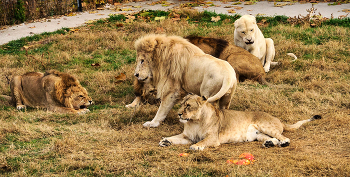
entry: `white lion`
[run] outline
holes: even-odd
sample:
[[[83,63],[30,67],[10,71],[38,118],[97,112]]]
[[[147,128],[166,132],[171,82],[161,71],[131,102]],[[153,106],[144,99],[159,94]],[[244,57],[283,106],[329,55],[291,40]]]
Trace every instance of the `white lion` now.
[[[270,69],[270,65],[276,65],[279,63],[277,62],[272,62],[275,56],[275,49],[273,40],[270,38],[264,38],[264,36],[258,27],[256,23],[256,20],[254,16],[248,15],[243,15],[242,17],[235,21],[234,41],[235,45],[236,45],[245,49],[251,53],[252,54],[259,58],[264,68],[265,72],[268,72]]]
[[[218,59],[210,55],[206,54],[199,48],[180,36],[171,36],[151,34],[142,37],[135,42],[135,47],[137,51],[137,65],[134,74],[138,80],[155,86],[157,93],[157,98],[161,98],[161,103],[156,115],[152,121],[144,124],[145,127],[157,127],[165,118],[176,102],[182,98],[181,95],[190,92],[206,97],[212,103],[218,100],[220,109],[228,109],[237,85],[237,80],[235,71],[229,63],[223,60]]]

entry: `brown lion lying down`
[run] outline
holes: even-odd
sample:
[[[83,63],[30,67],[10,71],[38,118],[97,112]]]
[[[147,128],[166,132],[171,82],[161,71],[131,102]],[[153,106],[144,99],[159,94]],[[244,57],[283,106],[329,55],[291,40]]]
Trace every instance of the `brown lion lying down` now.
[[[11,83],[11,87],[12,97],[3,95],[1,96],[10,101],[15,105],[18,110],[27,108],[26,106],[38,108],[48,108],[46,110],[61,113],[71,113],[84,114],[89,112],[88,106],[92,104],[92,99],[88,95],[86,89],[81,86],[78,80],[68,74],[52,70],[45,73],[35,72],[30,72],[23,75],[14,77]]]
[[[171,137],[163,138],[158,144],[163,147],[173,144],[188,144],[197,143],[190,146],[190,149],[195,150],[202,150],[206,147],[217,146],[224,143],[248,142],[257,140],[263,142],[263,146],[266,148],[276,146],[284,147],[290,145],[290,139],[282,135],[283,130],[291,131],[298,129],[303,124],[321,118],[321,116],[316,115],[309,119],[300,121],[292,125],[283,124],[279,119],[263,112],[246,112],[230,110],[225,109],[223,110],[216,109],[213,105],[208,103],[204,98],[191,94],[185,97],[178,112],[180,122],[184,123],[184,129],[183,133]]]
[[[193,36],[184,37],[198,47],[205,53],[213,56],[220,59],[225,60],[233,67],[236,73],[236,77],[239,81],[243,81],[247,79],[258,81],[261,84],[268,85],[268,82],[265,80],[266,74],[262,65],[259,59],[244,49],[231,44],[225,40],[213,38],[209,38]],[[151,104],[159,103],[160,101],[155,98],[156,93],[156,89],[151,85],[140,81],[136,79],[134,81],[134,92],[136,97],[132,103],[125,106],[129,108],[137,106],[142,102],[147,102]]]

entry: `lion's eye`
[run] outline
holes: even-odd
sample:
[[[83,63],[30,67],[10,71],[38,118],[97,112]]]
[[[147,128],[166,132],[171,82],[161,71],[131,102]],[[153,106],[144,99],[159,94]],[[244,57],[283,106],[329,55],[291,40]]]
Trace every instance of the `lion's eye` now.
[[[252,31],[253,31],[253,29],[249,30]]]
[[[144,62],[143,58],[141,61],[141,64],[145,63]]]
[[[242,34],[245,34],[245,32],[242,32]]]
[[[189,108],[190,106],[190,104],[188,104],[187,103],[186,108]]]
[[[79,95],[80,98],[85,97],[83,95]]]

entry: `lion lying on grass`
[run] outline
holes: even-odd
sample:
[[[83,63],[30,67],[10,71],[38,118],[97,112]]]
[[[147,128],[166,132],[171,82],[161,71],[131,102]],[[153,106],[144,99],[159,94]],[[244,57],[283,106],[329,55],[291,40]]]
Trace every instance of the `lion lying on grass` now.
[[[245,49],[255,56],[259,58],[264,68],[265,72],[268,72],[270,69],[270,65],[277,65],[279,62],[272,62],[275,56],[275,49],[273,40],[270,38],[265,38],[260,29],[258,28],[255,17],[251,15],[243,15],[242,17],[235,21],[234,41],[235,45],[236,45]]]
[[[236,73],[236,78],[243,82],[246,79],[256,80],[261,84],[268,85],[268,83],[265,78],[266,78],[266,74],[261,64],[259,59],[245,50],[240,47],[233,45],[229,44],[229,42],[225,40],[213,38],[209,38],[193,36],[189,36],[184,38],[188,40],[193,44],[200,48],[204,53],[209,54],[220,59],[228,61],[234,69]],[[130,104],[125,106],[129,108],[138,106],[142,102],[147,102],[151,104],[158,103],[160,100],[155,99],[153,94],[156,93],[156,89],[149,84],[140,81],[135,78],[134,85],[134,92],[136,96],[135,100]]]
[[[303,124],[310,121],[321,118],[321,116],[316,115],[309,119],[298,122],[292,125],[282,124],[279,119],[263,112],[246,112],[230,110],[220,110],[214,107],[201,97],[191,94],[185,97],[178,112],[180,122],[184,123],[184,129],[183,133],[175,136],[164,138],[160,141],[159,145],[163,147],[173,144],[188,144],[197,143],[190,146],[190,149],[195,150],[202,150],[206,147],[214,146],[214,147],[224,143],[249,142],[254,140],[263,141],[263,145],[265,148],[276,146],[284,147],[290,145],[290,139],[283,136],[282,133],[285,130],[289,131],[297,129]]]
[[[157,98],[161,98],[161,103],[156,115],[152,121],[144,124],[145,127],[157,127],[165,118],[174,105],[181,97],[182,93],[186,93],[191,92],[208,98],[208,102],[212,103],[218,101],[221,109],[228,108],[237,85],[237,81],[235,72],[231,65],[227,62],[206,54],[200,49],[182,37],[151,34],[140,38],[135,43],[135,47],[137,51],[136,67],[134,75],[137,77],[138,81],[154,86],[157,91]]]
[[[237,78],[241,81],[248,79],[257,81],[261,84],[268,85],[266,79],[266,74],[262,65],[257,57],[253,55],[243,48],[232,45],[227,41],[222,39],[210,38],[194,36],[189,36],[184,38],[188,39],[192,43],[204,51],[204,53],[209,54],[220,59],[227,61],[234,69],[236,73]]]
[[[71,113],[84,114],[89,112],[88,106],[92,104],[92,99],[88,95],[86,89],[81,86],[78,80],[69,74],[51,70],[44,74],[39,72],[30,72],[23,75],[14,77],[11,83],[11,87],[12,97],[1,95],[6,99],[14,103],[18,110],[25,109],[26,106],[38,108],[48,108],[46,110],[61,113]]]

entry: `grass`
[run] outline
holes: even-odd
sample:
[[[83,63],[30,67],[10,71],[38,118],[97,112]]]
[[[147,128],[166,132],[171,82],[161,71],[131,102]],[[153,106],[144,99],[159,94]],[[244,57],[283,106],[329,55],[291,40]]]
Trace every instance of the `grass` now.
[[[50,69],[55,69],[69,73],[77,77],[93,99],[95,104],[90,107],[91,112],[85,115],[56,114],[39,109],[29,108],[23,111],[18,111],[4,100],[0,98],[0,175],[6,176],[227,176],[350,176],[350,169],[348,163],[349,159],[350,77],[349,26],[336,24],[345,24],[346,20],[325,22],[322,27],[312,28],[308,26],[291,26],[285,22],[284,18],[269,19],[272,25],[260,26],[264,34],[274,40],[276,51],[275,60],[282,64],[272,68],[267,75],[267,79],[271,86],[264,86],[252,81],[240,83],[230,108],[242,111],[264,111],[280,118],[282,122],[291,123],[308,118],[316,114],[322,115],[323,119],[309,123],[294,132],[284,132],[285,136],[291,139],[290,147],[262,149],[260,142],[226,144],[199,152],[189,151],[189,145],[178,145],[165,148],[157,147],[161,138],[178,134],[183,131],[183,126],[179,123],[176,112],[179,106],[175,105],[164,122],[158,128],[144,129],[142,124],[155,116],[158,106],[147,104],[136,110],[124,108],[134,99],[132,84],[134,77],[136,51],[133,46],[135,40],[148,33],[162,33],[184,36],[192,34],[221,38],[233,42],[233,19],[228,23],[212,22],[207,19],[212,16],[225,18],[219,14],[180,12],[182,20],[174,22],[169,18],[155,23],[152,18],[169,14],[151,11],[130,24],[121,16],[112,17],[74,30],[66,29],[13,41],[0,47],[0,94],[10,95],[10,91],[7,78],[30,71],[44,71]],[[248,166],[238,166],[227,164],[226,160],[237,157],[244,152],[251,152],[258,161]],[[127,77],[126,82],[116,83],[115,77],[121,73],[125,73]],[[299,57],[295,62],[285,54],[290,52]],[[184,152],[190,153],[189,157],[181,157],[177,155]],[[91,65],[98,63],[99,67]],[[191,19],[185,20],[189,15]]]

